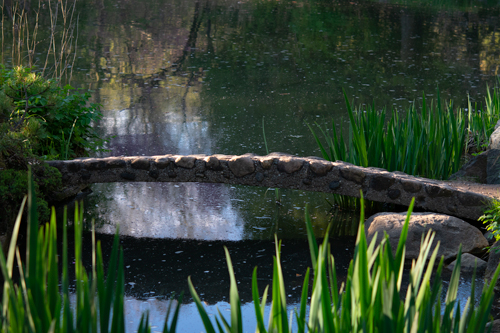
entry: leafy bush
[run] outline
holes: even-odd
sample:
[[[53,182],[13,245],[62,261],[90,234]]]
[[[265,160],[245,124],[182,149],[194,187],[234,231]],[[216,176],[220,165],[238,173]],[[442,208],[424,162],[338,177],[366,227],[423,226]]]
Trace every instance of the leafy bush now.
[[[485,214],[480,217],[479,220],[486,224],[486,229],[492,233],[496,241],[500,240],[500,200],[491,200],[489,207],[485,212]]]
[[[35,142],[38,129],[38,122],[34,119],[29,119],[21,131],[9,131],[10,125],[6,123],[0,124],[0,233],[7,233],[11,232],[21,202],[26,193],[28,181],[27,173],[28,165],[34,170],[35,190],[40,199],[38,208],[41,221],[48,221],[50,214],[49,208],[46,199],[54,192],[60,189],[62,185],[60,172],[56,169],[45,164],[31,152],[29,142]]]
[[[30,148],[35,155],[48,159],[66,159],[79,156],[86,156],[88,152],[99,148],[105,142],[98,137],[95,131],[91,126],[92,122],[100,119],[102,115],[98,104],[88,103],[90,96],[89,92],[81,93],[77,92],[74,88],[68,85],[62,88],[53,80],[47,80],[40,75],[32,72],[30,68],[18,67],[11,70],[1,69],[0,74],[0,111],[2,111],[2,119],[9,123],[11,131],[23,131],[23,127],[30,125],[35,127],[34,123],[27,120],[36,120],[39,127],[36,139],[28,138],[33,141]]]

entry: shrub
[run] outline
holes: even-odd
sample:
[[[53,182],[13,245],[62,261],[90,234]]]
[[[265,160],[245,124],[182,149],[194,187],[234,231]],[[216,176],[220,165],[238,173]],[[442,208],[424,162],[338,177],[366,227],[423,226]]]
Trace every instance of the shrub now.
[[[99,104],[89,103],[90,96],[88,92],[80,93],[67,84],[64,88],[58,87],[55,80],[46,80],[40,75],[32,72],[30,68],[18,67],[10,70],[1,69],[0,74],[0,105],[3,117],[10,125],[10,131],[22,132],[28,126],[39,127],[36,138],[31,136],[30,148],[35,155],[48,159],[66,159],[79,156],[86,156],[89,151],[97,150],[104,142],[97,135],[90,123],[101,118],[100,108]]]

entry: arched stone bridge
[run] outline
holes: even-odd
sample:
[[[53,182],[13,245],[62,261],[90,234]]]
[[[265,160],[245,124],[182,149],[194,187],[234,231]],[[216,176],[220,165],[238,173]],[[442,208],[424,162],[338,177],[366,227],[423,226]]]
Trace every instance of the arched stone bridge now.
[[[201,182],[283,188],[332,193],[350,196],[359,197],[361,189],[365,198],[369,200],[405,205],[409,205],[412,198],[416,197],[416,205],[426,210],[438,212],[469,219],[476,219],[483,214],[485,205],[494,197],[500,198],[500,186],[490,186],[438,181],[412,176],[399,172],[390,172],[377,168],[364,168],[340,161],[332,162],[315,157],[304,158],[280,153],[273,153],[266,156],[247,154],[239,156],[229,155],[174,155],[90,158],[62,161],[52,161],[46,162],[61,171],[64,184],[75,185],[115,182]],[[473,186],[483,186],[480,191]]]

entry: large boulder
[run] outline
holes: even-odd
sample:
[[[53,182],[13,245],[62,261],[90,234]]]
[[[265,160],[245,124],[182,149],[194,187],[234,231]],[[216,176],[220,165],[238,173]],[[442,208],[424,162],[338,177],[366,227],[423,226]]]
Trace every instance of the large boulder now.
[[[500,241],[496,241],[490,248],[490,251],[486,269],[485,276],[484,276],[486,280],[491,281],[492,278],[495,272],[495,271],[500,263]],[[495,288],[496,292],[500,291],[500,281],[497,281]]]
[[[487,183],[490,184],[500,184],[500,149],[491,149],[488,151],[487,164]],[[500,128],[496,131],[499,132],[499,138],[500,136]]]
[[[462,166],[460,170],[450,176],[448,180],[463,180],[472,181],[480,183],[487,183],[487,172],[488,154],[489,150],[484,152],[471,158],[469,162]]]
[[[482,252],[484,248],[488,246],[487,240],[478,229],[458,218],[442,214],[430,213],[413,213],[409,223],[408,235],[406,243],[406,260],[416,259],[419,254],[421,238],[431,229],[436,233],[435,240],[440,242],[438,256],[443,255],[445,260],[449,262],[455,258],[458,252],[459,245],[462,244],[462,253],[477,253]],[[385,231],[389,236],[389,243],[394,253],[397,247],[402,229],[407,213],[379,213],[370,217],[365,223],[365,230],[368,242],[371,242],[376,232],[378,232],[377,242],[381,241]]]
[[[463,273],[469,274],[474,272],[474,269],[476,269],[476,272],[479,276],[485,272],[487,266],[487,262],[473,255],[468,253],[464,253],[461,258],[461,268],[460,272]],[[446,267],[446,268],[452,272],[456,264],[456,260],[455,260]]]
[[[496,125],[494,131],[490,137],[489,142],[489,149],[500,149],[500,120],[499,120]]]

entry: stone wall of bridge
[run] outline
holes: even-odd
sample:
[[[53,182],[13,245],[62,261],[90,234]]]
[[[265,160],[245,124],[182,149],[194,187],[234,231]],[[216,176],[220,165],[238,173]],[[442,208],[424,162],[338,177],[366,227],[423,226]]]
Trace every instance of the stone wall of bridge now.
[[[331,193],[359,197],[362,190],[365,199],[408,206],[412,198],[416,198],[416,206],[431,211],[443,213],[469,219],[476,219],[483,214],[484,208],[491,198],[486,195],[455,186],[451,183],[410,176],[400,172],[389,172],[383,169],[358,167],[341,161],[331,162],[315,157],[300,157],[279,153],[273,153],[266,156],[247,154],[239,156],[229,155],[174,155],[90,158],[62,161],[49,161],[48,164],[59,169],[63,177],[63,183],[69,185],[116,182],[202,182],[293,189]]]

